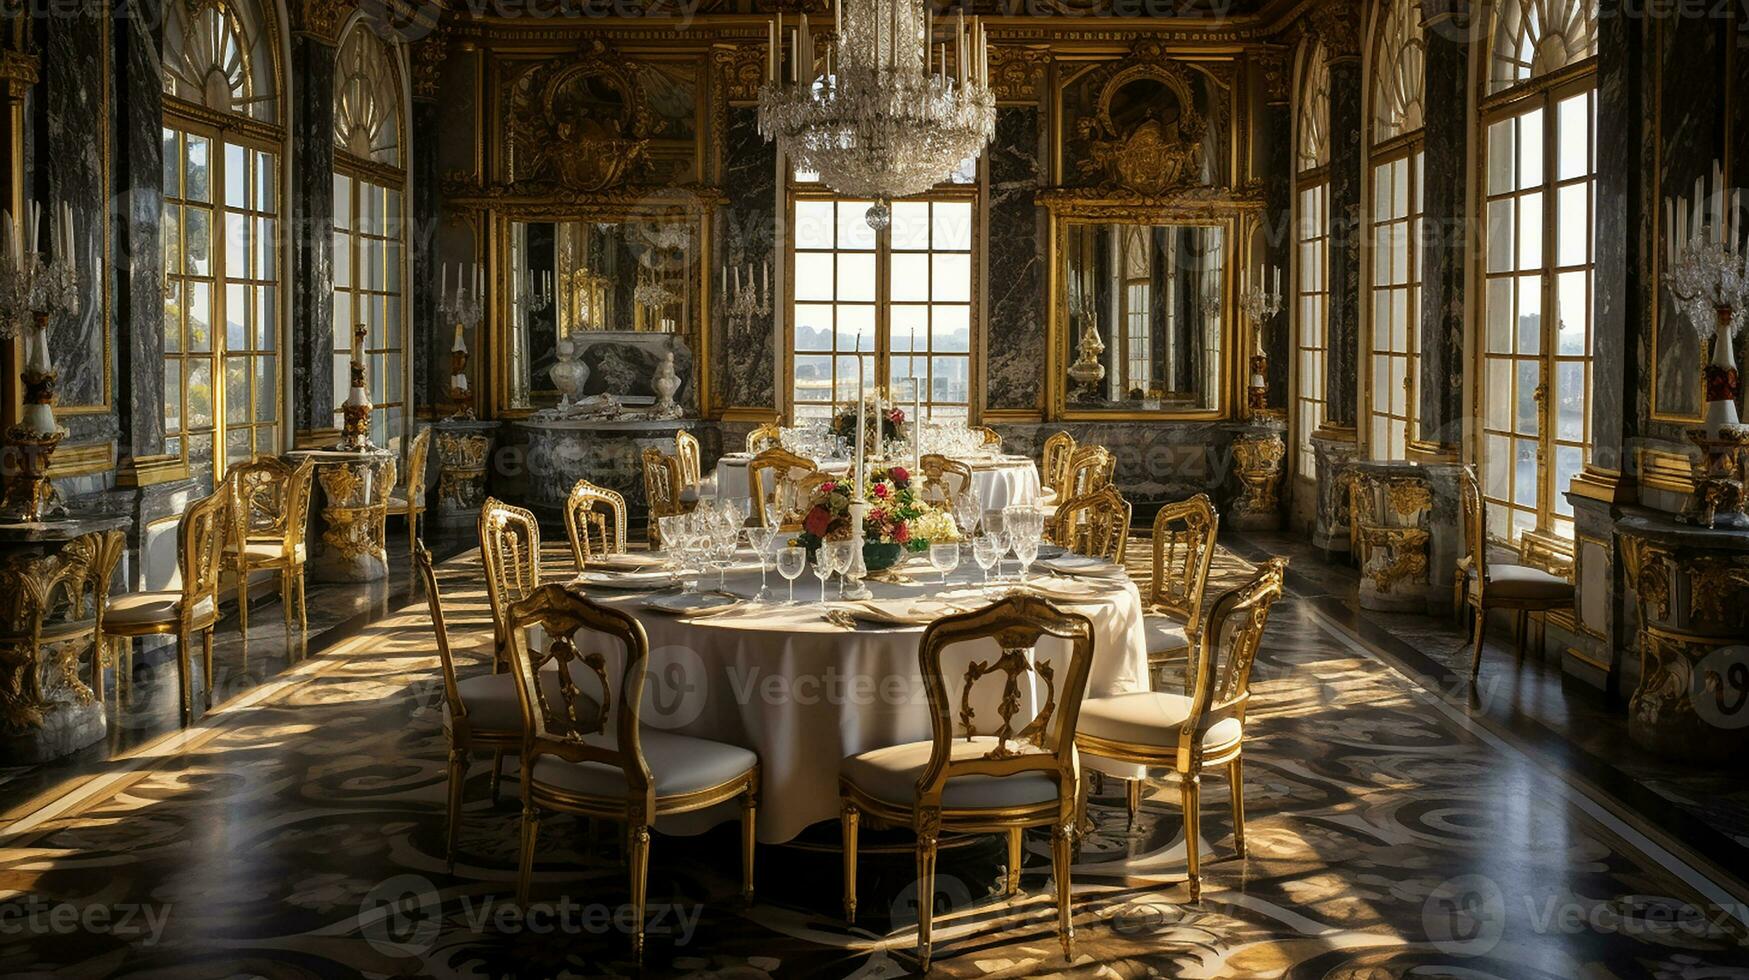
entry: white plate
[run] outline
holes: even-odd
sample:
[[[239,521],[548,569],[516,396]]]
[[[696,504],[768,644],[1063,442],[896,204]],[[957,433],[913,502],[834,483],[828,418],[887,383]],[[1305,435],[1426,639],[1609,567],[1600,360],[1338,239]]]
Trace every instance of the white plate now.
[[[574,577],[573,582],[587,588],[635,591],[642,591],[671,586],[675,581],[674,573],[666,571],[629,572],[585,571]]]
[[[1102,559],[1074,554],[1064,554],[1056,558],[1036,562],[1035,567],[1071,575],[1094,575],[1115,577],[1124,574],[1123,568]]]
[[[588,559],[588,564],[591,571],[622,574],[632,572],[651,570],[665,566],[668,561],[663,557],[641,553],[622,553]]]
[[[643,605],[648,608],[676,615],[692,615],[740,604],[740,600],[718,593],[699,593],[693,594],[681,593],[656,596],[645,601]]]

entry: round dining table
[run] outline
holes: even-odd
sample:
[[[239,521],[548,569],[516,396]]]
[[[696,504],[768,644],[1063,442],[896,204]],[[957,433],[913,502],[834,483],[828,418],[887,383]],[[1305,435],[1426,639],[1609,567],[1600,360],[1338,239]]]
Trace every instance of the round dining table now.
[[[1037,505],[1042,497],[1041,483],[1037,467],[1029,456],[994,455],[966,460],[972,472],[973,488],[983,510],[999,510],[1010,505]],[[748,471],[752,456],[745,453],[735,453],[720,457],[715,470],[715,490],[718,497],[751,503]],[[821,471],[837,476],[845,476],[849,471],[849,460],[829,460],[818,464]],[[900,461],[897,465],[911,465]]]
[[[696,614],[665,611],[678,591],[636,592],[602,586],[612,573],[591,573],[595,581],[574,580],[569,587],[602,604],[623,608],[643,624],[650,648],[641,716],[643,726],[740,745],[757,753],[762,769],[757,836],[762,843],[789,842],[810,825],[839,818],[838,773],[841,759],[867,750],[932,738],[931,712],[918,655],[926,619],[982,607],[1021,585],[982,586],[982,572],[970,563],[942,579],[926,562],[915,558],[868,582],[873,599],[864,603],[841,603],[836,579],[829,581],[825,606],[811,566],[795,584],[795,604],[787,603],[788,585],[775,571],[764,575],[772,600],[760,600],[762,577],[756,566],[731,570],[721,582],[710,572],[700,588],[734,601]],[[1065,610],[1089,617],[1094,639],[1087,698],[1147,689],[1148,673],[1141,598],[1135,585],[1115,568],[1107,575],[1048,577],[1033,569],[1028,588]],[[975,659],[993,663],[1000,651],[993,640],[950,646],[942,656],[956,734],[966,670]],[[979,734],[993,734],[1002,721],[997,711],[1006,676],[999,673],[974,684],[970,702]],[[664,832],[691,834],[739,817],[732,800],[719,808],[663,818],[656,826]],[[1011,721],[1018,732],[1047,699],[1044,686],[1033,672],[1021,684],[1021,710]],[[1033,651],[1035,662],[1051,661],[1057,685],[1067,674],[1068,642],[1045,636]],[[622,648],[606,641],[600,643],[616,698]],[[586,676],[578,682],[592,696],[599,684]],[[1008,563],[1009,578],[1017,576],[1018,564]]]

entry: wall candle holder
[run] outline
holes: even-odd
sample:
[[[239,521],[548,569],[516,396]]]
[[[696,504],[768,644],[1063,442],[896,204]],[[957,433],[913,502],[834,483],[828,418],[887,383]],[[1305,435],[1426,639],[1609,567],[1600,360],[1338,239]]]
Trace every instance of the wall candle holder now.
[[[469,290],[463,280],[451,296],[446,280],[439,306],[440,315],[455,324],[455,335],[451,350],[451,371],[449,396],[455,410],[449,418],[455,420],[470,420],[474,419],[473,396],[467,372],[469,353],[466,341],[467,333],[478,328],[483,319],[484,309],[480,288]],[[530,288],[518,301],[526,304],[525,309],[539,312],[551,304],[550,279],[539,293]]]
[[[1282,311],[1281,269],[1275,266],[1272,271],[1266,268],[1260,276],[1261,281],[1252,285],[1240,295],[1240,310],[1252,327],[1253,347],[1249,360],[1248,406],[1253,415],[1267,411],[1268,386],[1267,376],[1268,360],[1264,339],[1268,321]],[[1271,282],[1267,288],[1261,282]]]
[[[52,455],[67,431],[57,423],[53,410],[58,372],[53,366],[47,331],[54,318],[77,316],[80,310],[71,207],[64,203],[55,210],[52,235],[55,252],[53,259],[36,249],[42,228],[40,205],[33,205],[24,242],[15,233],[11,213],[4,214],[4,248],[0,250],[0,340],[24,336],[24,362],[19,374],[25,394],[21,420],[6,430],[4,460],[6,481],[0,516],[33,523],[66,509],[48,476]]]
[[[744,336],[755,332],[755,323],[772,313],[769,263],[764,264],[763,289],[755,282],[753,265],[746,265],[744,281],[741,267],[734,267],[731,289],[730,269],[726,267],[721,271],[722,312],[730,321],[730,335],[734,337]]]

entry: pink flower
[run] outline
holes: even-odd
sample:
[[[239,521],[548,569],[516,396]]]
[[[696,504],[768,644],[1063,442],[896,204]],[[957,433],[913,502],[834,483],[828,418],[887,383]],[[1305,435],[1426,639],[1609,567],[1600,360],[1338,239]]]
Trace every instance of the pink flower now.
[[[909,482],[910,476],[906,468],[898,466],[894,466],[889,472],[890,477],[895,484],[903,484]]]
[[[904,523],[898,523],[893,529],[892,536],[895,543],[901,544],[905,544],[909,541],[910,535],[908,524]]]
[[[836,489],[836,483],[833,481],[826,481],[820,485],[819,490],[821,493],[830,494]]]
[[[872,489],[873,494],[878,498],[885,499],[889,494],[888,484],[884,483],[876,483]]]

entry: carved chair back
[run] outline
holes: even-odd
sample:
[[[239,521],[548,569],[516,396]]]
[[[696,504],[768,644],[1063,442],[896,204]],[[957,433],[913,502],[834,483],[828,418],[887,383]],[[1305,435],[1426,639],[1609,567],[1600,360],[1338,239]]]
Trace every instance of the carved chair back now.
[[[488,497],[481,510],[478,520],[478,531],[485,573],[488,597],[494,622],[495,650],[501,659],[507,647],[506,615],[510,606],[535,591],[541,580],[540,557],[541,542],[538,521],[530,511]]]
[[[1003,444],[1002,436],[989,426],[975,426],[970,428],[981,435],[985,445],[1000,450]]]
[[[1272,606],[1282,594],[1287,558],[1275,557],[1268,560],[1247,582],[1221,595],[1211,607],[1206,627],[1195,643],[1195,665],[1185,678],[1192,706],[1181,731],[1179,743],[1180,771],[1194,771],[1206,731],[1229,716],[1243,722],[1250,695],[1250,678]]]
[[[1460,560],[1467,562],[1470,574],[1474,575],[1479,588],[1486,584],[1487,576],[1486,535],[1486,505],[1473,469],[1467,465],[1461,470],[1460,491],[1463,525],[1463,552]]]
[[[1042,481],[1046,489],[1063,492],[1068,482],[1070,464],[1078,447],[1075,438],[1065,431],[1059,431],[1045,440],[1041,459]]]
[[[226,521],[231,520],[232,494],[226,487],[191,505],[181,518],[178,533],[178,559],[183,599],[181,604],[182,614],[185,619],[191,618],[195,606],[203,599],[211,599],[215,612],[217,607],[217,591],[225,542],[232,532]]]
[[[691,432],[680,430],[675,433],[675,455],[679,462],[682,486],[695,488],[700,485],[702,477],[701,449],[698,439]]]
[[[1049,539],[1060,546],[1089,557],[1099,557],[1118,564],[1123,563],[1132,511],[1131,505],[1113,485],[1107,484],[1096,491],[1072,498],[1059,505],[1050,523]]]
[[[275,456],[259,454],[252,459],[232,466],[226,476],[228,487],[235,500],[234,527],[241,538],[284,540],[291,524],[295,478],[300,469]]]
[[[971,468],[967,463],[939,454],[925,454],[918,460],[922,471],[923,482],[919,491],[922,499],[931,503],[944,505],[951,510],[960,497],[973,491],[973,476]]]
[[[652,543],[657,543],[655,528],[659,517],[676,515],[685,512],[680,495],[682,480],[679,459],[664,453],[658,447],[650,446],[642,450],[642,462],[646,499],[650,520]]]
[[[406,475],[406,499],[410,507],[424,510],[427,482],[427,465],[431,435],[431,426],[426,426],[420,430],[413,440],[407,458],[408,471]]]
[[[798,530],[802,525],[814,489],[827,479],[814,461],[780,448],[772,448],[759,453],[748,465],[748,484],[753,503],[753,517],[762,526],[775,526],[785,530]]]
[[[746,442],[746,452],[752,455],[756,455],[770,448],[782,448],[780,421],[774,419],[770,422],[761,424],[749,433]]]
[[[541,755],[552,755],[570,762],[596,762],[622,770],[626,779],[628,804],[648,815],[654,815],[653,775],[640,747],[639,718],[649,647],[643,626],[625,612],[596,603],[559,585],[546,585],[512,606],[507,615],[511,633],[510,654],[528,741],[522,757],[531,768]],[[610,680],[614,665],[609,656],[611,645],[622,646],[616,691]],[[555,698],[553,684],[540,682],[539,673],[551,663],[559,674]],[[538,650],[529,643],[529,627],[540,626],[547,642]],[[614,739],[603,739],[612,718]],[[598,705],[589,698],[599,691]]]
[[[1094,649],[1092,622],[1080,614],[1062,611],[1038,596],[1012,595],[978,611],[938,619],[924,631],[918,656],[931,712],[933,746],[929,760],[917,782],[919,812],[940,809],[943,790],[950,778],[978,774],[1000,777],[1039,771],[1056,777],[1062,798],[1073,801],[1079,776],[1073,741]],[[975,660],[968,666],[958,705],[952,704],[942,663],[943,653],[954,645],[992,640],[1001,652],[994,660]],[[983,679],[999,677],[1004,682],[996,719],[980,720],[971,705],[972,691]],[[980,735],[995,736],[996,744],[980,758],[952,760],[952,742],[957,737],[971,738]],[[1046,693],[1042,706],[1016,730],[1022,686],[1041,686]],[[1046,636],[1064,640],[1069,648],[1066,660],[1037,658],[1035,647]]]
[[[598,556],[624,553],[626,549],[627,506],[621,494],[580,479],[568,495],[564,510],[564,518],[574,557],[580,571],[584,568],[588,559]]]
[[[1071,459],[1067,476],[1059,488],[1059,494],[1068,497],[1082,496],[1098,490],[1112,483],[1115,470],[1115,459],[1109,450],[1102,446],[1091,445],[1078,447]]]
[[[1207,580],[1215,549],[1219,517],[1208,495],[1198,494],[1188,499],[1167,504],[1157,513],[1153,528],[1153,572],[1148,599],[1151,605],[1163,609],[1186,624],[1186,636],[1193,639],[1199,625]]]

